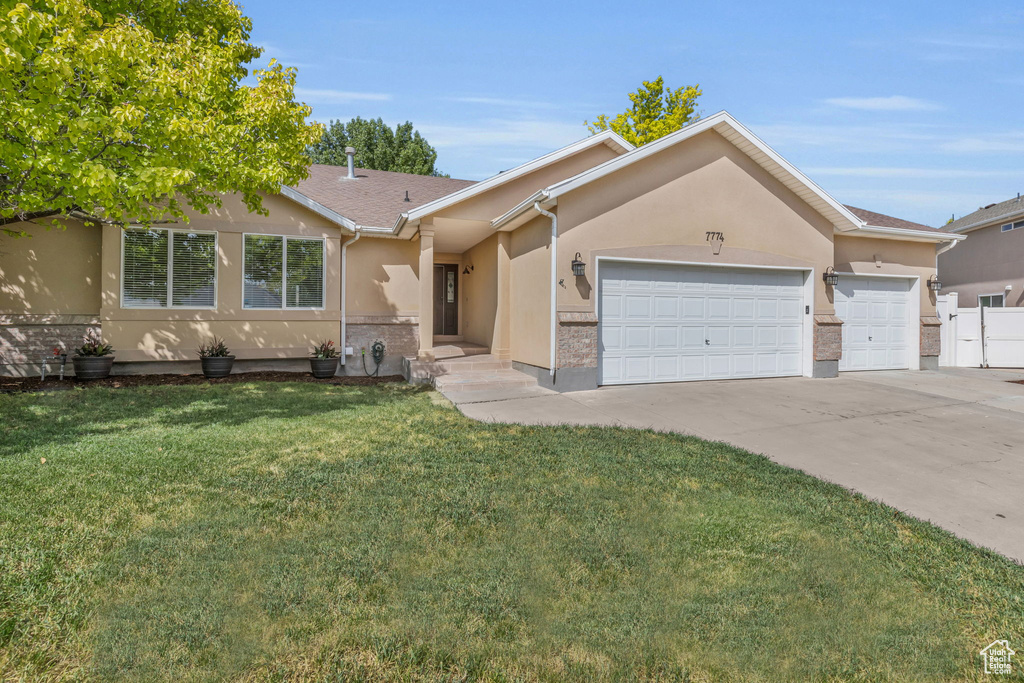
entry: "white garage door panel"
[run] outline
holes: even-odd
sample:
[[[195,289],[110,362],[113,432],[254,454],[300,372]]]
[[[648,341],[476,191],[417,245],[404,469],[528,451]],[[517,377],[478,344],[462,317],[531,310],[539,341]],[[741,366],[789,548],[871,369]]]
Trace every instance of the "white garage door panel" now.
[[[836,314],[843,322],[843,351],[839,366],[840,371],[903,369],[909,368],[908,322],[911,281],[904,278],[898,279],[848,276],[842,275],[835,291]]]
[[[602,264],[599,289],[599,336],[601,384],[612,384],[801,375],[804,273],[797,271],[716,268],[615,262]]]

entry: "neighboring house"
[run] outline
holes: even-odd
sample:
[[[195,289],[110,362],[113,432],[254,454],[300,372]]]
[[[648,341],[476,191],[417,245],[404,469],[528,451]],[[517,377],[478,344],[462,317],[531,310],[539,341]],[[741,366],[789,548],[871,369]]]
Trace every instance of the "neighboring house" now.
[[[309,350],[317,340],[343,338],[354,351],[344,371],[361,375],[360,350],[383,338],[389,351],[382,372],[397,372],[431,360],[438,342],[463,341],[481,346],[547,385],[566,390],[609,384],[802,375],[828,378],[844,370],[936,367],[939,338],[934,296],[925,283],[936,273],[936,251],[963,237],[839,204],[724,111],[638,149],[605,131],[477,183],[386,172],[314,166],[309,179],[264,200],[269,216],[252,215],[232,196],[208,215],[194,215],[190,224],[148,231],[85,227],[70,220],[64,233],[28,227],[34,236],[0,245],[0,358],[6,372],[32,373],[54,345],[73,346],[86,330],[98,328],[117,351],[116,372],[168,371],[193,366],[196,345],[213,334],[223,337],[239,359],[235,368],[280,367],[302,369]],[[826,284],[822,274],[835,269],[839,284]]]
[[[958,293],[959,307],[1018,307],[1024,305],[1024,201],[1019,194],[1015,198],[983,207],[944,226],[942,230],[954,234],[971,236],[965,243],[940,255],[939,260],[940,278],[946,293]]]

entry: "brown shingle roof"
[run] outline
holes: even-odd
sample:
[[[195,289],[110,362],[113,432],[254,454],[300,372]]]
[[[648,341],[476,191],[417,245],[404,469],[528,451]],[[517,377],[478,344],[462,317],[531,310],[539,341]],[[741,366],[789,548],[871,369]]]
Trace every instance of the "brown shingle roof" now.
[[[988,205],[947,224],[942,229],[946,231],[953,231],[960,228],[987,223],[1024,214],[1024,199],[1019,196],[997,203]]]
[[[936,228],[890,216],[847,205],[845,206],[859,218],[864,221],[869,225],[879,227],[887,227],[914,230],[920,230],[932,232],[939,232]]]
[[[298,184],[294,189],[309,198],[363,226],[391,228],[401,213],[448,195],[475,183],[475,181],[364,169],[356,169],[356,180],[348,180],[346,167],[323,165],[311,165],[309,177]],[[405,201],[407,191],[410,201]]]

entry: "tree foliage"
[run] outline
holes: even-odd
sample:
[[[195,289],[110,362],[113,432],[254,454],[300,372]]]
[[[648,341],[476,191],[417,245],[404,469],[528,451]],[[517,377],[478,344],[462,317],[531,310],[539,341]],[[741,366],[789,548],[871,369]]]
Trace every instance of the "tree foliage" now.
[[[624,112],[612,118],[602,114],[594,122],[584,122],[592,134],[610,129],[635,146],[641,146],[675,131],[700,118],[696,108],[698,99],[702,94],[699,84],[672,89],[664,87],[663,77],[659,76],[655,81],[643,81],[642,87],[628,96],[633,105]]]
[[[261,193],[278,191],[281,183],[292,184],[307,176],[307,147],[318,139],[322,127],[306,122],[311,109],[294,101],[295,70],[271,61],[267,68],[255,70],[253,85],[242,84],[249,74],[245,65],[261,56],[262,49],[248,42],[252,23],[231,0],[34,0],[16,3],[0,0],[0,113],[5,128],[0,141],[0,225],[55,215],[74,215],[93,222],[149,224],[163,220],[185,220],[185,204],[203,213],[219,203],[219,193],[239,192],[250,210],[262,213]]]
[[[361,168],[435,176],[443,175],[435,167],[437,152],[408,121],[399,125],[393,130],[379,118],[375,120],[357,117],[346,123],[332,120],[320,140],[311,146],[310,155],[314,163],[341,166],[347,165],[346,146],[355,148],[355,165]]]

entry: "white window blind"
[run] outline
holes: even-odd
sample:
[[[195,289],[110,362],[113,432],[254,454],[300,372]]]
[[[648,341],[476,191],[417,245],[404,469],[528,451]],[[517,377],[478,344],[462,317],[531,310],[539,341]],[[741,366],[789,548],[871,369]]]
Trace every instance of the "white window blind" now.
[[[215,293],[216,235],[212,233],[188,233],[173,231],[172,236],[172,272],[171,283],[172,307],[212,307],[216,305]]]
[[[245,308],[277,309],[282,308],[322,308],[324,304],[324,240],[260,235],[246,235],[244,246],[244,271],[243,304]]]
[[[322,240],[297,239],[288,239],[286,243],[287,257],[286,282],[286,303],[287,307],[310,308],[323,308],[323,282],[324,276],[323,265],[323,244]]]
[[[244,239],[244,272],[243,303],[245,308],[281,308],[283,300],[282,296],[283,274],[283,241],[281,237],[255,235],[246,235]]]
[[[168,236],[166,230],[141,230],[131,229],[125,231],[123,237],[123,286],[122,307],[166,307],[168,291]]]
[[[157,229],[128,229],[123,232],[122,295],[122,308],[161,308],[170,307],[193,308],[216,307],[216,278],[217,242],[215,233],[198,233]]]

